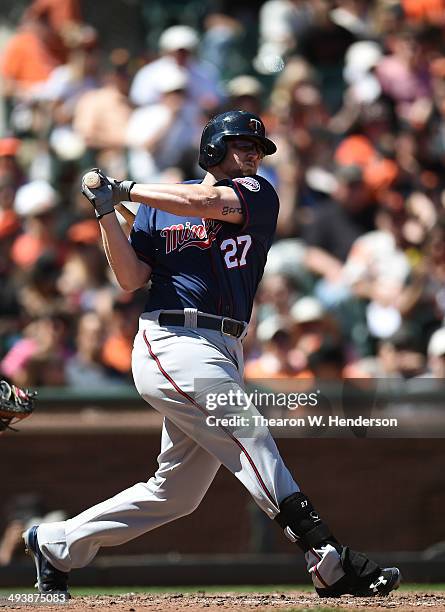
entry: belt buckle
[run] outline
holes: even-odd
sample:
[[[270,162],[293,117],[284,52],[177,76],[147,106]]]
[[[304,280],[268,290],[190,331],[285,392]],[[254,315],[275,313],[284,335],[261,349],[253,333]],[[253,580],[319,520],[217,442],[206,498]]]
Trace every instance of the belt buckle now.
[[[238,335],[240,323],[238,322],[233,319],[225,317],[223,317],[221,323],[221,330],[222,334],[232,337],[239,337],[240,333]],[[236,330],[231,332],[231,331],[227,329],[226,324],[232,325],[237,328],[236,329]]]

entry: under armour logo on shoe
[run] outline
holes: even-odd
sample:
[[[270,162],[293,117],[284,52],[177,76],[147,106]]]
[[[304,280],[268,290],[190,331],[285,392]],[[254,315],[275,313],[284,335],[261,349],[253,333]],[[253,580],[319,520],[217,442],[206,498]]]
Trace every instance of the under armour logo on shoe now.
[[[375,583],[371,583],[369,588],[375,593],[379,592],[378,591],[378,587],[381,585],[386,585],[388,581],[382,576],[381,575]]]
[[[288,525],[284,530],[284,533],[287,538],[292,542],[294,543],[298,541],[300,539],[299,538],[292,530]]]

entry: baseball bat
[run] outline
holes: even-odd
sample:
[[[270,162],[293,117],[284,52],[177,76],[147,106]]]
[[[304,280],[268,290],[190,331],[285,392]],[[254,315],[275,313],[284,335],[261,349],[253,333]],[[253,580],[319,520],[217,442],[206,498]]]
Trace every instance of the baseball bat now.
[[[89,188],[96,188],[100,187],[101,183],[101,180],[99,174],[95,171],[90,171],[85,174],[83,178],[84,184]]]

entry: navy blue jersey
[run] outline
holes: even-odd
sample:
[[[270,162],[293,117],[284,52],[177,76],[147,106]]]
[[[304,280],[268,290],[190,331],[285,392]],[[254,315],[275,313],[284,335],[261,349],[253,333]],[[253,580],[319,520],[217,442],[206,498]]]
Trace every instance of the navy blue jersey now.
[[[202,312],[230,317],[248,322],[250,318],[254,297],[262,275],[276,225],[279,207],[278,197],[272,185],[265,178],[257,176],[218,181],[216,186],[231,186],[237,195],[244,215],[244,223],[239,225],[218,220],[178,216],[144,205],[140,205],[130,237],[130,241],[138,257],[152,267],[151,284],[145,310],[196,308]]]

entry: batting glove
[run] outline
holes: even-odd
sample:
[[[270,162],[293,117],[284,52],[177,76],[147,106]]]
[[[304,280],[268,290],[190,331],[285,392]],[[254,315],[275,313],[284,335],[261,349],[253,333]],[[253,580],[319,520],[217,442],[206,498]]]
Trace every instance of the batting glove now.
[[[99,220],[105,215],[114,212],[113,192],[111,184],[105,175],[98,169],[94,168],[93,170],[101,177],[100,186],[96,188],[90,188],[85,185],[84,179],[82,179],[82,183],[81,190],[83,194],[89,201],[92,205],[95,211],[96,216]]]
[[[106,178],[111,185],[112,190],[113,194],[113,200],[114,206],[124,201],[132,201],[131,199],[130,192],[135,183],[134,181],[128,180],[120,181],[108,176],[104,178]]]
[[[94,207],[96,215],[98,219],[109,213],[114,212],[114,206],[124,201],[131,201],[130,192],[135,182],[129,180],[119,181],[111,177],[106,176],[100,169],[95,168],[92,170],[99,175],[101,183],[98,188],[90,188],[85,185],[84,180],[82,180],[82,192]]]

